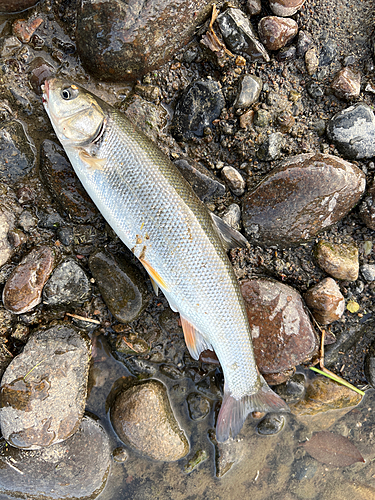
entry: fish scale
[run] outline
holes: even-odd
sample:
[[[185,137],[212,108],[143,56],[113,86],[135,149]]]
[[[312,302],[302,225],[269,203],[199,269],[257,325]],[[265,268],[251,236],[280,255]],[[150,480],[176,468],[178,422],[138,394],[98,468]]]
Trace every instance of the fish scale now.
[[[258,372],[254,357],[249,324],[242,296],[237,281],[220,236],[208,211],[173,164],[155,144],[133,126],[129,120],[112,107],[83,89],[59,79],[53,79],[46,82],[47,89],[44,93],[45,106],[55,130],[80,180],[105,218],[120,238],[142,262],[162,289],[172,308],[180,313],[187,343],[193,357],[197,358],[206,347],[213,348],[222,366],[225,382],[224,398],[217,425],[217,439],[223,441],[239,432],[248,412],[285,409],[285,403],[271,391]],[[62,91],[66,89],[76,96],[64,102]],[[192,332],[193,346],[189,346],[187,329]],[[87,120],[83,120],[85,105],[87,109]],[[69,107],[73,108],[69,122]]]

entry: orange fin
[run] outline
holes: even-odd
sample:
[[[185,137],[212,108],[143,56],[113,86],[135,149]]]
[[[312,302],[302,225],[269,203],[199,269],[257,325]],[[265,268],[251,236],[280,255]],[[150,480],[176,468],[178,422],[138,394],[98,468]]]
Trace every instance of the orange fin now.
[[[188,348],[189,352],[193,359],[198,360],[201,352],[208,349],[213,350],[212,346],[208,343],[200,332],[186,319],[181,316],[181,323],[184,334],[185,341]]]
[[[149,275],[153,283],[152,284],[155,291],[155,286],[153,285],[156,285],[164,290],[168,291],[169,289],[168,285],[165,282],[159,274],[145,259],[141,258],[140,257],[140,261],[145,268]]]
[[[84,150],[79,151],[79,157],[84,163],[88,164],[90,170],[103,170],[104,167],[107,160],[98,158],[92,156]]]

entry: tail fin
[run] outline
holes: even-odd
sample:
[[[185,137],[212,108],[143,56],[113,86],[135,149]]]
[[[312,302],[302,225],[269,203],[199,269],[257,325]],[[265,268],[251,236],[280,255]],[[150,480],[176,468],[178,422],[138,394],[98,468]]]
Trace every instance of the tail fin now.
[[[224,387],[224,397],[218,418],[216,429],[217,442],[225,442],[229,437],[231,431],[232,439],[239,433],[249,413],[254,411],[267,412],[290,411],[286,403],[275,393],[270,389],[262,376],[260,376],[261,383],[261,387],[257,393],[243,396],[240,400],[236,400]]]

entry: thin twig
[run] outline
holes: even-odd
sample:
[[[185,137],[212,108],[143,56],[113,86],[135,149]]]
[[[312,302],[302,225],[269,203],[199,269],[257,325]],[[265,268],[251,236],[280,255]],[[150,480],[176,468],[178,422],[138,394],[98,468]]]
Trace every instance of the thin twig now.
[[[92,323],[96,324],[100,324],[100,321],[94,319],[88,318],[78,315],[70,313],[66,313],[65,312],[66,316],[72,317],[76,319]]]

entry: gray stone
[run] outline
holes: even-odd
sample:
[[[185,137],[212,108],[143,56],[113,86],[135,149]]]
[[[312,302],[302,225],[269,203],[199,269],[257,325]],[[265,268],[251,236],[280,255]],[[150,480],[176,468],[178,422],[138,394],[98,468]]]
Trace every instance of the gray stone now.
[[[246,108],[257,101],[258,101],[262,88],[262,79],[254,75],[243,75],[241,79],[240,78],[239,91],[236,100],[233,107],[240,108]]]
[[[176,165],[180,172],[189,183],[199,198],[204,202],[210,201],[213,198],[223,196],[226,190],[225,185],[220,182],[210,171],[198,163],[190,160],[188,161],[184,159],[179,159],[173,162]]]
[[[282,132],[276,132],[270,134],[262,144],[259,149],[257,153],[258,158],[263,161],[271,161],[280,158],[281,154],[281,148],[283,144],[284,140]]]
[[[58,324],[49,329],[35,332],[28,341],[22,353],[15,358],[4,373],[1,383],[1,400],[0,423],[3,436],[10,445],[26,450],[37,450],[66,440],[76,432],[82,420],[85,408],[91,345],[80,334],[74,327]]]
[[[375,265],[373,264],[365,264],[361,266],[360,270],[365,280],[369,282],[375,281]]]
[[[190,418],[193,420],[201,420],[205,418],[209,414],[210,410],[210,403],[208,399],[204,396],[198,393],[192,393],[187,397],[187,401]]]
[[[66,498],[81,500],[95,499],[102,491],[109,475],[111,461],[110,444],[108,436],[99,422],[85,415],[76,433],[70,438],[62,443],[56,444],[38,451],[29,451],[18,449],[8,445],[5,440],[0,440],[0,452],[2,465],[0,479],[0,493],[19,498],[27,498],[51,500]]]
[[[229,166],[227,166],[222,169],[222,177],[224,178],[233,194],[237,196],[241,196],[244,193],[246,185],[245,181],[241,174],[234,168]]]
[[[239,205],[235,204],[231,204],[226,211],[222,218],[224,222],[234,229],[238,230],[240,226],[241,212]]]
[[[15,182],[21,179],[31,171],[35,164],[35,150],[30,139],[27,135],[21,122],[13,120],[0,125],[0,181],[9,182]]]
[[[342,155],[350,159],[354,159],[369,158],[375,156],[375,114],[367,104],[359,103],[343,110],[332,117],[328,124],[327,130],[329,138],[336,146]]]
[[[88,278],[82,268],[72,259],[67,259],[56,268],[44,287],[43,292],[43,303],[50,305],[64,305],[81,304],[88,300],[91,294],[91,286]]]

